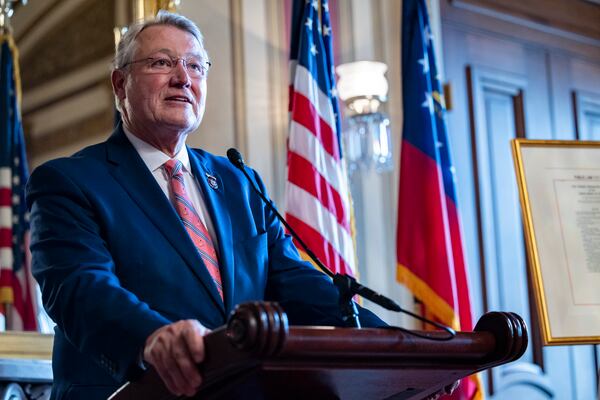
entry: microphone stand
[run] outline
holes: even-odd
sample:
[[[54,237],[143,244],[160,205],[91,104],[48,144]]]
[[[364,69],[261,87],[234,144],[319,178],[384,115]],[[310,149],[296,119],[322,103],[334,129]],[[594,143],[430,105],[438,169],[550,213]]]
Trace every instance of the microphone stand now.
[[[301,246],[314,263],[327,275],[331,278],[339,293],[339,303],[340,309],[345,326],[359,328],[361,327],[356,304],[352,299],[355,295],[359,295],[389,310],[400,312],[406,312],[396,302],[360,284],[352,277],[348,275],[338,273],[334,274],[325,266],[322,263],[278,211],[271,201],[258,189],[246,170],[242,156],[236,149],[230,148],[227,152],[227,156],[230,162],[243,173],[246,178],[250,183],[253,189],[257,194],[285,227],[292,236]]]

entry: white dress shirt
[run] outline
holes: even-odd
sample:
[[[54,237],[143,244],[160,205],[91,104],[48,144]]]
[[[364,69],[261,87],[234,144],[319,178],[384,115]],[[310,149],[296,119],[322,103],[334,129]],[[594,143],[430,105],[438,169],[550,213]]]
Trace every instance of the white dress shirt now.
[[[218,243],[216,233],[203,195],[196,179],[192,174],[189,156],[185,144],[173,158],[180,161],[183,165],[182,169],[186,191],[201,220],[206,227],[211,238],[218,256]],[[124,133],[144,162],[167,198],[174,204],[172,197],[170,194],[168,177],[163,164],[171,159],[169,156],[131,133],[123,126]]]

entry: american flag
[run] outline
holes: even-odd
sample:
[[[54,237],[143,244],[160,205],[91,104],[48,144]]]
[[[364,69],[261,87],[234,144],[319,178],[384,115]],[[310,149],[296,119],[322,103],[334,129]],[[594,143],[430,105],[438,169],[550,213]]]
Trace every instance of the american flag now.
[[[402,39],[403,103],[405,117],[402,137],[397,237],[397,278],[424,304],[426,315],[457,330],[472,330],[472,319],[469,288],[455,184],[455,173],[451,158],[449,139],[445,121],[445,107],[434,54],[432,35],[425,0],[403,0]],[[476,375],[462,381],[461,387],[452,395],[452,399],[480,399],[483,395],[480,382]]]
[[[28,175],[24,138],[18,105],[19,82],[18,53],[12,37],[4,34],[0,40],[1,45],[0,58],[1,69],[0,82],[0,245],[0,304],[6,317],[6,328],[10,330],[37,330],[36,311],[36,295],[35,284],[30,274],[29,239],[29,226],[28,215],[24,198],[24,188]]]
[[[289,103],[290,123],[288,142],[286,198],[286,218],[295,231],[301,236],[308,246],[332,272],[353,275],[356,267],[351,218],[351,202],[348,182],[340,145],[341,121],[336,91],[329,6],[327,0],[295,0],[293,7],[290,61],[290,99]]]

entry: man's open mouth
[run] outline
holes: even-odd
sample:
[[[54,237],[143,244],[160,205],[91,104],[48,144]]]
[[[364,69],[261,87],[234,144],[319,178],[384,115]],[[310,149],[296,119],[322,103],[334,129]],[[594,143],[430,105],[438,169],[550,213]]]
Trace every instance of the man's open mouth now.
[[[191,100],[188,98],[184,96],[171,96],[166,98],[167,101],[173,101],[187,103],[192,104]]]

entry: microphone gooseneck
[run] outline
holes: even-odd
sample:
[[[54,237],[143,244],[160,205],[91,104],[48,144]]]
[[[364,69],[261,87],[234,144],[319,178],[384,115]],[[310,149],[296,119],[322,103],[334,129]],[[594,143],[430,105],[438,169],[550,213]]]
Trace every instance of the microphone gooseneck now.
[[[279,212],[271,200],[266,197],[259,189],[249,175],[245,168],[245,164],[241,154],[236,148],[230,148],[227,152],[227,157],[232,164],[241,171],[250,184],[252,188],[272,212],[276,215],[278,219],[287,229],[290,234],[300,245],[311,259],[322,271],[332,279],[339,292],[340,297],[339,302],[343,319],[347,326],[360,328],[360,323],[356,306],[352,299],[355,295],[359,295],[388,310],[405,313],[419,320],[432,325],[449,333],[449,336],[439,339],[420,334],[400,328],[395,328],[420,337],[433,340],[447,340],[451,339],[455,336],[456,332],[451,328],[431,320],[427,319],[404,309],[393,300],[366,287],[357,282],[356,279],[346,274],[334,273],[327,268],[311,250]]]

